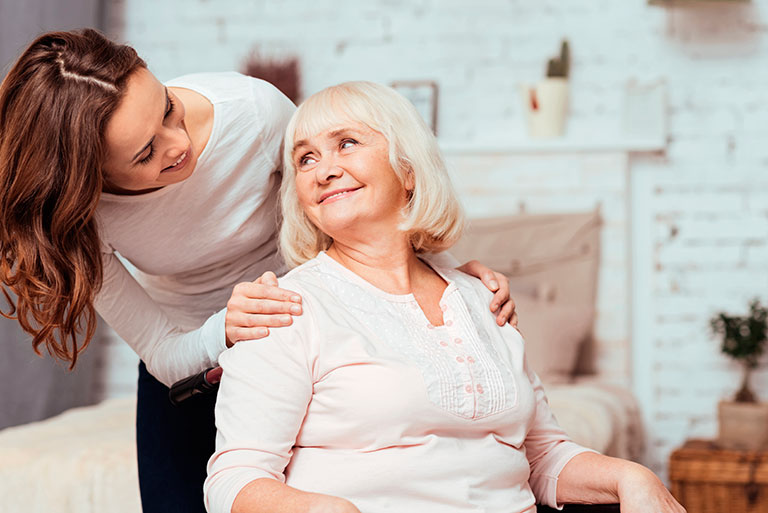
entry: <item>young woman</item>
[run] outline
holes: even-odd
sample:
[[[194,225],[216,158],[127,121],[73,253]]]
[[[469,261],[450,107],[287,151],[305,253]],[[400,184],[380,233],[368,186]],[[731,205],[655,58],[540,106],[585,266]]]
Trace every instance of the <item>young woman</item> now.
[[[74,363],[93,336],[98,312],[141,357],[137,414],[137,440],[142,501],[145,513],[202,510],[202,486],[206,460],[213,450],[214,430],[212,396],[175,410],[167,400],[168,384],[216,364],[220,352],[239,341],[266,337],[271,327],[288,326],[301,311],[301,297],[294,292],[278,288],[272,272],[284,269],[276,244],[279,216],[277,206],[283,132],[295,106],[267,82],[232,73],[197,74],[159,83],[133,49],[110,41],[94,30],[42,34],[25,50],[0,85],[0,272],[11,312],[32,336],[35,350],[45,347],[51,354]],[[514,317],[506,280],[475,262],[464,268],[482,277],[495,292],[491,307],[501,324]],[[124,263],[127,259],[137,270],[130,274]]]
[[[460,272],[426,263],[422,255],[450,247],[461,235],[463,217],[432,134],[413,106],[392,89],[368,82],[351,82],[329,88],[310,97],[297,111],[286,129],[280,246],[287,260],[297,266],[281,280],[303,294],[306,312],[294,324],[259,344],[240,344],[221,356],[223,375],[216,410],[218,437],[206,484],[206,501],[210,513],[304,513],[466,512],[533,513],[537,501],[553,507],[563,503],[621,503],[622,513],[685,513],[652,472],[635,463],[599,455],[573,443],[554,420],[539,380],[525,362],[523,337],[512,327],[495,324],[483,313],[490,294],[479,281]]]

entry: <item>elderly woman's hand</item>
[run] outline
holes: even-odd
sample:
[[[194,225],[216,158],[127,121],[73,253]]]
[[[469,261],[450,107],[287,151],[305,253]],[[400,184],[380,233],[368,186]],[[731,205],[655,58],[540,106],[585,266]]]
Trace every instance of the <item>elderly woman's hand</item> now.
[[[676,500],[654,473],[638,464],[632,472],[620,481],[618,493],[621,513],[684,513],[687,511]]]
[[[588,452],[575,455],[561,471],[558,477],[556,493],[558,503],[605,504],[620,502],[620,513],[685,513],[685,509],[679,504],[652,471],[638,463]]]
[[[510,296],[509,283],[506,277],[502,274],[494,271],[476,260],[472,260],[457,268],[460,271],[480,279],[487,288],[494,293],[491,303],[490,309],[496,316],[497,325],[502,326],[507,322],[515,328],[518,323],[518,319],[515,302]]]
[[[301,298],[297,293],[279,288],[277,279],[274,273],[268,271],[256,280],[252,282],[243,282],[235,286],[228,302],[225,323],[226,338],[227,348],[240,341],[263,338],[269,334],[269,327],[286,326],[292,324],[292,315],[302,315]]]

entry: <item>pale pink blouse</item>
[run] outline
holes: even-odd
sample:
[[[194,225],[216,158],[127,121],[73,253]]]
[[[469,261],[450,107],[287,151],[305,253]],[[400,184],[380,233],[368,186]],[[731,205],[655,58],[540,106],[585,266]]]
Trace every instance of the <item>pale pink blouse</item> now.
[[[480,281],[455,270],[436,268],[448,284],[440,302],[444,326],[432,326],[411,294],[395,295],[379,290],[323,253],[281,278],[280,286],[302,294],[306,311],[288,328],[273,329],[267,339],[239,343],[219,357],[224,373],[216,405],[217,447],[209,462],[204,494],[209,513],[228,513],[238,492],[257,478],[274,478],[298,489],[343,497],[355,504],[362,513],[530,512],[536,502],[555,506],[558,473],[573,456],[588,450],[572,442],[555,422],[538,377],[525,363],[523,338],[512,326],[498,327],[488,308],[492,295]]]

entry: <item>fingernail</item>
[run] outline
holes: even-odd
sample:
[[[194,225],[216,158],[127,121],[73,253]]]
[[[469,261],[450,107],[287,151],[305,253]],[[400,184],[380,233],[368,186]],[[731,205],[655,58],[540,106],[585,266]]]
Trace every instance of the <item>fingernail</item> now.
[[[301,301],[301,297],[297,295],[294,295],[289,299],[293,302],[299,302]]]
[[[296,314],[300,314],[301,312],[301,307],[298,305],[294,305],[290,307],[290,309],[291,313]]]
[[[280,317],[280,322],[284,324],[287,324],[291,322],[291,316],[287,315]]]
[[[264,336],[268,335],[268,329],[263,327],[257,329],[257,332],[259,336]]]
[[[489,282],[491,287],[496,288],[500,287],[499,286],[499,284],[496,280],[492,280]]]

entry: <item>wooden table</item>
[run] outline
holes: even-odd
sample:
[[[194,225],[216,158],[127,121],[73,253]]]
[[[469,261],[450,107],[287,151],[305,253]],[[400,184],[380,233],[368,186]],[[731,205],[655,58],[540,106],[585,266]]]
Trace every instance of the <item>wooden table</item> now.
[[[737,451],[718,448],[713,440],[688,440],[682,447],[674,451],[670,457],[669,473],[672,493],[683,506],[691,513],[768,513],[768,450],[758,451]]]

